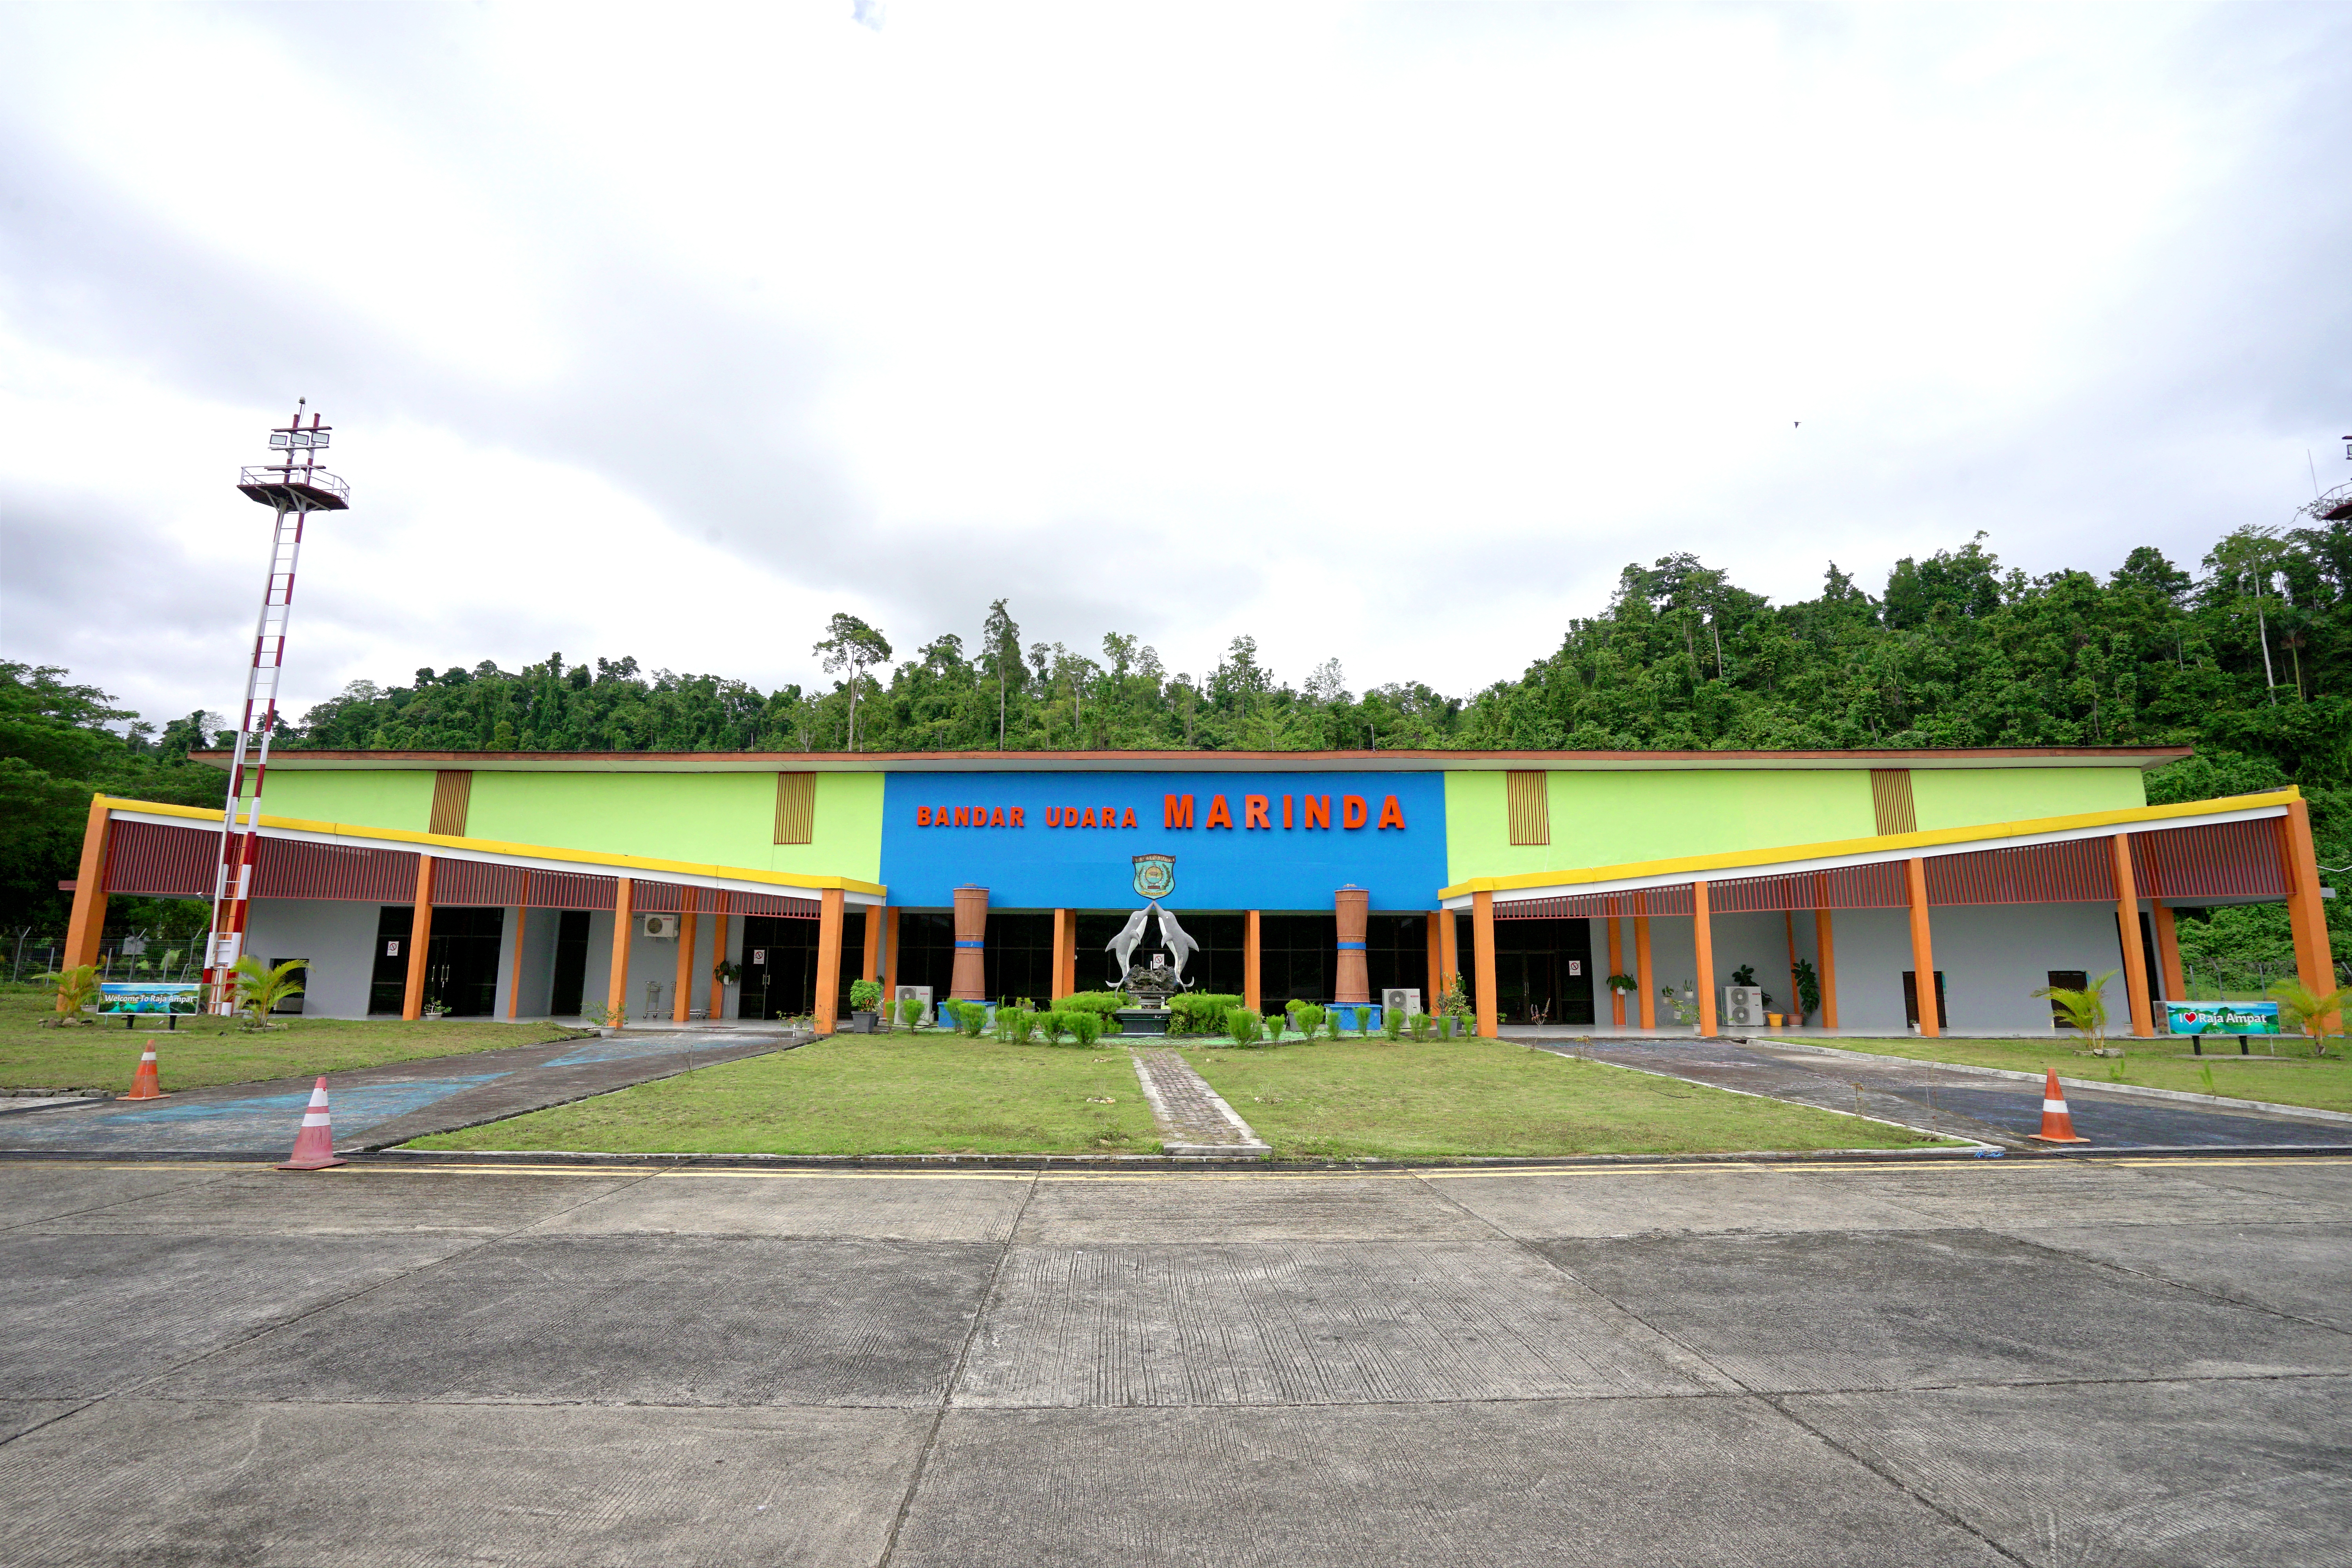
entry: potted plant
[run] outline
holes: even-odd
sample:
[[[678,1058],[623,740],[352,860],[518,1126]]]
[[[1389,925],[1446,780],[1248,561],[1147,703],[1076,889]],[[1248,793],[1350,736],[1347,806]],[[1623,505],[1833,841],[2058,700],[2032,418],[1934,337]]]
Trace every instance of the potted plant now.
[[[1796,1026],[1803,1026],[1809,1018],[1820,1009],[1821,998],[1819,977],[1811,960],[1800,958],[1796,962],[1793,971],[1796,993],[1796,1014],[1793,1021]]]
[[[851,1032],[866,1034],[877,1033],[877,1013],[883,992],[879,982],[861,979],[852,983],[850,989],[852,1010]]]

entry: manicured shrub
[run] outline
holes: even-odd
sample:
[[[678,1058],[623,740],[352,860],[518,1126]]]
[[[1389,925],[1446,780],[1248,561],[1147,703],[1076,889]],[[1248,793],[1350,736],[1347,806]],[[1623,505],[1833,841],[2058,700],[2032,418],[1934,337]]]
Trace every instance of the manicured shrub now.
[[[924,1013],[924,1005],[919,997],[908,997],[900,1000],[896,1005],[898,1021],[910,1029],[918,1028]]]
[[[1118,1008],[1132,1005],[1132,999],[1116,990],[1075,993],[1054,1000],[1055,1009],[1071,1013],[1085,1012],[1097,1018],[1101,1035],[1117,1035],[1123,1032],[1123,1026],[1113,1015]]]
[[[1412,1038],[1416,1042],[1427,1042],[1433,1036],[1433,1024],[1430,1016],[1424,1013],[1415,1013],[1410,1016],[1409,1026]]]
[[[996,1014],[995,1037],[1002,1041],[1016,1044],[1026,1044],[1034,1034],[1036,1013],[1027,1006],[1000,1005]]]
[[[1454,1036],[1454,1019],[1451,1014],[1440,1016],[1438,1022],[1439,1038],[1444,1041],[1451,1041]]]
[[[1103,1020],[1099,1015],[1090,1010],[1080,1009],[1068,1012],[1066,1016],[1071,1032],[1076,1037],[1076,1044],[1083,1047],[1093,1046],[1100,1036]]]
[[[958,1033],[967,1037],[978,1038],[988,1026],[990,1011],[986,1004],[977,1001],[962,1001],[950,999],[940,1004],[940,1010],[948,1017]]]
[[[1049,1010],[1036,1015],[1035,1025],[1048,1045],[1058,1044],[1071,1032],[1072,1014],[1058,1010]]]
[[[1223,1032],[1225,1013],[1242,1005],[1243,998],[1237,994],[1201,993],[1193,993],[1171,997],[1171,1034],[1220,1034]]]
[[[1226,1013],[1226,1031],[1237,1046],[1251,1047],[1262,1044],[1265,1029],[1265,1021],[1259,1015],[1245,1008],[1234,1007]]]
[[[1391,1042],[1399,1041],[1402,1037],[1405,1022],[1405,1016],[1402,1008],[1383,1008],[1383,1031],[1385,1038]]]
[[[1295,1001],[1289,1005],[1292,1027],[1307,1038],[1313,1039],[1325,1022],[1325,1011],[1320,1005],[1309,1003]]]

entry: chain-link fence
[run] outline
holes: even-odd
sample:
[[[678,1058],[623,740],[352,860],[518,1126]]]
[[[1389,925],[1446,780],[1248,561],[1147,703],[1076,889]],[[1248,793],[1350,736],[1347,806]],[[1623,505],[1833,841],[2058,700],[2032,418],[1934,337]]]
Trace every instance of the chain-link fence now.
[[[203,966],[202,938],[157,938],[133,933],[108,939],[102,943],[99,963],[101,981],[145,983],[192,982],[200,979]],[[13,984],[37,981],[58,969],[65,957],[66,944],[63,933],[40,933],[28,926],[7,935],[9,964],[8,978]]]

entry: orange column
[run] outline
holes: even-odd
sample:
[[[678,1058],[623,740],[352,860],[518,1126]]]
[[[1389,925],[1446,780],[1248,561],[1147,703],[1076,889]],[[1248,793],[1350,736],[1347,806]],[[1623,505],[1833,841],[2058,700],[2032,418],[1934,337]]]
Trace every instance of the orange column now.
[[[822,894],[813,1031],[821,1037],[834,1034],[837,1025],[845,900],[841,889],[825,889]]]
[[[686,907],[680,916],[679,943],[673,990],[673,1022],[685,1024],[689,1018],[694,965],[694,952],[697,938],[697,916],[698,890],[688,889],[685,896]]]
[[[1616,912],[1618,901],[1612,898],[1605,903],[1609,913],[1606,920],[1609,977],[1612,978],[1623,973],[1621,927]],[[1622,1027],[1625,1023],[1624,994],[1612,985],[1610,989],[1612,1021],[1616,1026]]]
[[[1339,1004],[1367,1004],[1370,1001],[1365,945],[1369,899],[1368,891],[1351,887],[1335,892],[1336,944],[1337,948],[1333,1001]]]
[[[2152,905],[2152,919],[2157,942],[2165,997],[2168,1001],[2184,1001],[2188,999],[2188,990],[2179,946],[2174,913],[2168,906],[2158,900]]]
[[[509,977],[509,990],[506,1016],[510,1021],[518,1016],[520,972],[524,955],[523,939],[528,919],[530,873],[527,870],[523,871],[522,901],[517,908],[514,947]]]
[[[1815,910],[1816,938],[1818,957],[1817,973],[1821,995],[1821,1026],[1832,1031],[1838,1027],[1838,1016],[1832,912],[1826,908]]]
[[[1793,1021],[1798,1010],[1796,967],[1798,957],[1794,937],[1792,910],[1784,910],[1784,924],[1789,959],[1790,989],[1787,994],[1785,1016],[1787,1020]]]
[[[2325,996],[2338,988],[2320,890],[2321,885],[2306,803],[2298,798],[2288,804],[2288,814],[2280,823],[2289,910],[2300,983],[2316,995]],[[2333,1014],[2319,1023],[2332,1031],[2340,1024]]]
[[[2145,951],[2140,939],[2138,900],[2127,833],[2117,833],[2110,837],[2111,862],[2117,892],[2117,916],[2132,1031],[2136,1037],[2147,1038],[2155,1036],[2148,994],[2149,987]]]
[[[1923,858],[1914,857],[1906,861],[1909,905],[1909,919],[1920,1037],[1936,1037],[1940,1035],[1940,1020],[1936,1002],[1930,919],[1926,889]]]
[[[1657,991],[1654,982],[1649,920],[1645,914],[1633,919],[1639,1026],[1644,1031],[1656,1028],[1656,1007]]]
[[[879,980],[882,907],[870,905],[864,908],[864,932],[861,979],[871,982]]]
[[[1447,989],[1460,973],[1458,912],[1452,910],[1441,910],[1437,917],[1439,921],[1441,976],[1435,998],[1428,1004],[1433,1013],[1438,1010]]]
[[[1427,988],[1424,994],[1423,1009],[1433,1016],[1437,1012],[1444,987],[1444,939],[1441,925],[1450,925],[1453,919],[1452,912],[1441,910],[1428,915],[1426,949],[1427,969]]]
[[[103,929],[108,900],[105,887],[110,836],[110,815],[106,795],[93,795],[78,870],[63,969],[96,964],[101,953]]]
[[[607,1009],[613,1026],[625,1026],[630,952],[634,915],[632,879],[625,877],[616,879],[613,942],[608,984]]]
[[[1473,894],[1473,924],[1475,975],[1475,1001],[1478,1036],[1485,1037],[1499,1037],[1496,1004],[1497,979],[1494,926],[1493,896],[1490,891],[1477,891]]]
[[[966,886],[953,889],[954,951],[950,994],[952,999],[985,1001],[984,944],[989,891],[984,888]]]
[[[1261,910],[1252,910],[1244,912],[1244,1008],[1254,1013],[1262,1012]]]
[[[717,972],[719,964],[726,961],[730,932],[727,893],[721,889],[714,894],[713,936],[708,1017],[714,1021],[724,1018],[725,987]]]
[[[403,1011],[404,1020],[415,1020],[422,1016],[429,950],[435,861],[432,856],[419,854],[411,931],[405,954],[406,965]]]
[[[1055,997],[1067,995],[1075,990],[1076,952],[1075,948],[1075,910],[1057,908],[1054,912],[1054,955],[1051,985]]]
[[[1702,880],[1693,883],[1695,961],[1700,1036],[1710,1037],[1718,1035],[1718,1018],[1715,991],[1708,885]]]
[[[879,917],[883,923],[883,1006],[885,1021],[895,1027],[898,966],[899,910],[895,905],[869,910],[869,919]]]

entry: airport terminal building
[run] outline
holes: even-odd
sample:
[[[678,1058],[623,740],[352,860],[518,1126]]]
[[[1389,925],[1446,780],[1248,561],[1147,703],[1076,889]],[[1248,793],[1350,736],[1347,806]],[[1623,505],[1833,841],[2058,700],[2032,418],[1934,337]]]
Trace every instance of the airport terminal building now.
[[[2161,1026],[2161,1000],[2183,995],[2172,910],[2234,902],[2288,902],[2305,984],[2334,988],[2308,817],[2295,791],[2150,807],[2142,773],[2188,753],[2175,747],[1865,752],[1005,752],[874,754],[279,752],[270,762],[247,954],[310,962],[304,1010],[321,1016],[572,1016],[607,1008],[633,1023],[810,1015],[830,1030],[857,977],[969,998],[1040,999],[1108,984],[1108,942],[1152,897],[1199,942],[1185,978],[1271,1010],[1291,998],[1358,1003],[1405,989],[1427,1005],[1460,973],[1486,1033],[1524,1022],[1650,1028],[1722,1029],[1722,987],[1745,970],[1786,1014],[1800,962],[1819,974],[1821,1028],[2020,1033],[2053,1026],[2037,988],[2121,970],[2137,1033]],[[100,796],[93,804],[68,942],[95,954],[109,894],[210,898],[219,860],[219,812]]]

